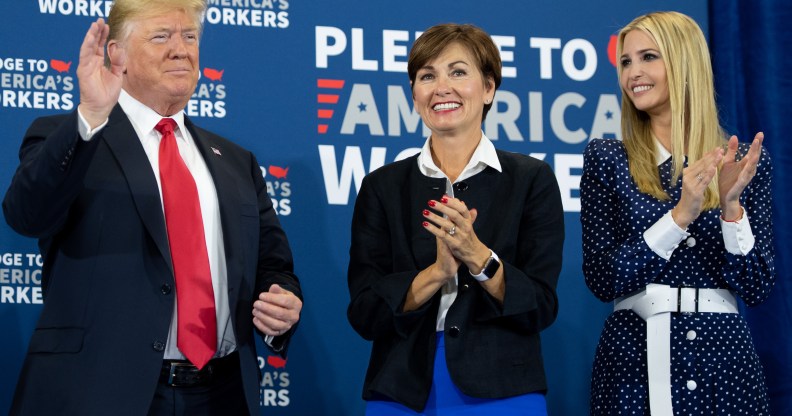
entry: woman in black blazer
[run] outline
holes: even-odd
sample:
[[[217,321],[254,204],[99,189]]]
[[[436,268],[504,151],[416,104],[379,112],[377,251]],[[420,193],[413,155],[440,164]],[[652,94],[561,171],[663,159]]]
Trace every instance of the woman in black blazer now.
[[[553,322],[557,314],[556,284],[560,270],[564,234],[563,211],[557,182],[548,164],[528,156],[496,150],[480,128],[501,81],[501,62],[497,48],[487,33],[472,25],[443,24],[428,29],[415,42],[407,64],[415,107],[431,134],[419,154],[376,170],[364,178],[354,209],[348,278],[351,299],[347,317],[360,336],[374,342],[363,392],[368,414],[458,413],[473,414],[546,414],[544,394],[546,386],[538,333]]]

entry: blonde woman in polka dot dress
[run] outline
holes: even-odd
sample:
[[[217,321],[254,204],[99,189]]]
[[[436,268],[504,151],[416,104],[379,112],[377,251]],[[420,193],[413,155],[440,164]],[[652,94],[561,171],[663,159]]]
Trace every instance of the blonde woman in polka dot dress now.
[[[617,51],[619,80],[622,91],[622,141],[595,139],[587,145],[581,189],[585,283],[601,301],[614,302],[614,311],[606,321],[595,355],[590,402],[592,415],[769,415],[768,401],[763,372],[744,319],[737,311],[737,297],[750,306],[766,300],[774,282],[771,212],[771,160],[762,145],[763,133],[758,133],[751,144],[739,143],[736,136],[727,139],[718,122],[709,52],[702,31],[691,18],[676,12],[657,12],[638,17],[619,32]]]

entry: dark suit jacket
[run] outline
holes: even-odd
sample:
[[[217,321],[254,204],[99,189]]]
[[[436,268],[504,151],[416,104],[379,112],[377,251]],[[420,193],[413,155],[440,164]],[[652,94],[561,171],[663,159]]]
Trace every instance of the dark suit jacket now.
[[[174,304],[174,280],[162,205],[154,173],[134,129],[120,106],[115,107],[106,126],[87,143],[78,137],[78,113],[38,118],[29,128],[20,151],[21,162],[3,201],[4,215],[11,228],[24,235],[38,238],[44,262],[42,274],[44,305],[22,369],[12,406],[11,414],[143,415],[148,411],[158,380]],[[251,310],[257,296],[275,282],[301,296],[287,239],[273,210],[258,163],[250,152],[185,120],[187,126],[205,160],[216,187],[226,252],[229,302],[247,401],[252,414],[259,411],[259,375]],[[291,331],[273,343],[285,354]]]
[[[558,186],[553,173],[547,164],[525,155],[497,151],[503,172],[490,168],[464,181],[469,188],[454,195],[479,212],[474,227],[479,239],[498,254],[504,266],[506,290],[502,305],[488,294],[463,265],[458,272],[459,294],[448,312],[445,323],[447,366],[454,383],[467,395],[484,398],[498,398],[546,390],[539,333],[553,322],[557,313],[556,285],[561,266],[564,235],[563,213]],[[348,278],[351,299],[347,319],[363,338],[374,341],[363,392],[364,400],[383,395],[418,411],[424,408],[430,391],[436,342],[435,327],[440,298],[439,292],[418,310],[406,313],[402,312],[405,296],[415,276],[436,260],[436,238],[422,227],[422,212],[430,199],[439,200],[445,191],[445,179],[428,178],[419,171],[416,156],[382,167],[364,178],[354,209]]]

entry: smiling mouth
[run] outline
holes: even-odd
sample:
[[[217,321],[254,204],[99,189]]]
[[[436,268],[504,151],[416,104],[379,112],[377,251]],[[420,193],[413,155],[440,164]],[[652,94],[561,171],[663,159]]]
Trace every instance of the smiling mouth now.
[[[632,88],[632,92],[635,94],[636,93],[644,92],[649,90],[653,88],[655,86],[653,85],[642,85],[640,86],[636,86]]]
[[[442,111],[455,109],[461,107],[461,104],[457,103],[440,103],[432,107],[434,111]]]

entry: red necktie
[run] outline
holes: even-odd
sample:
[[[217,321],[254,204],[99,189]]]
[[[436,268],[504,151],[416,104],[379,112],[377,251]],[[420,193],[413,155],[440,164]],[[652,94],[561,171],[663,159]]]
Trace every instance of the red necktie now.
[[[178,325],[177,332],[177,347],[196,367],[201,368],[211,359],[216,350],[217,341],[215,304],[200,204],[196,184],[179,153],[174,131],[176,123],[172,118],[163,118],[154,128],[162,134],[159,150],[159,166],[165,218],[176,284]]]

